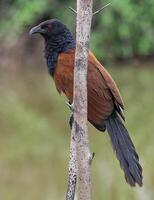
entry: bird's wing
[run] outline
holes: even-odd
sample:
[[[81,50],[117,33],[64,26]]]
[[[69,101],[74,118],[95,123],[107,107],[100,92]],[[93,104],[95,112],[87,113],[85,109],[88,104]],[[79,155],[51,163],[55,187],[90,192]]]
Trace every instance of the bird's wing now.
[[[116,85],[116,84],[109,73],[107,71],[100,63],[93,54],[93,53],[90,52],[89,55],[89,63],[92,63],[99,71],[104,79],[106,84],[110,90],[114,98],[116,103],[123,109],[124,109],[124,104],[118,88]]]
[[[106,84],[110,92],[110,94],[112,97],[112,99],[114,103],[114,107],[124,121],[125,119],[123,112],[124,108],[124,104],[118,88],[116,85],[116,84],[109,73],[107,71],[96,58],[90,51],[89,56],[89,64],[90,62],[92,66],[95,66],[101,75],[103,80],[104,79],[105,80],[105,84]]]
[[[96,128],[100,130],[104,130],[104,122],[113,111],[114,109],[114,105],[112,95],[109,88],[108,87],[105,80],[99,70],[95,65],[94,63],[90,62],[88,64],[88,119]]]
[[[111,114],[114,109],[116,104],[119,105],[116,107],[122,107],[123,109],[123,103],[118,89],[115,83],[109,74],[101,65],[92,53],[89,54],[88,65],[88,119],[94,126],[100,130],[104,130],[104,126],[103,124],[105,119]],[[70,52],[60,54],[56,68],[54,78],[57,89],[61,94],[61,92],[65,93],[70,102],[74,101],[73,100],[73,74],[74,64],[75,50],[68,51]]]

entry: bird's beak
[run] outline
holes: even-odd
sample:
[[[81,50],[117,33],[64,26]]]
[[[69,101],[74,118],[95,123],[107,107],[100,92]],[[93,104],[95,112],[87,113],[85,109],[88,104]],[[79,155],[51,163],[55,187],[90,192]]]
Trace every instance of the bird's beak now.
[[[30,36],[34,34],[38,33],[42,34],[45,33],[45,30],[43,29],[39,26],[36,26],[32,28],[29,33]]]

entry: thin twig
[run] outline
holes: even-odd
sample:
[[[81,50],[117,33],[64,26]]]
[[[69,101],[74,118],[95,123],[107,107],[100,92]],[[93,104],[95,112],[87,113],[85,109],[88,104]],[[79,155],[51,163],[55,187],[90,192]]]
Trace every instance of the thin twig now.
[[[107,4],[98,10],[93,13],[93,16],[99,13],[104,10],[104,9],[110,5],[112,4],[110,3]],[[70,7],[68,8],[75,14],[77,14],[77,12],[74,8]]]
[[[77,12],[74,8],[70,7],[69,8],[73,13],[77,14]]]
[[[100,9],[98,10],[93,13],[93,16],[99,13],[111,4],[112,3],[109,3],[107,4]]]

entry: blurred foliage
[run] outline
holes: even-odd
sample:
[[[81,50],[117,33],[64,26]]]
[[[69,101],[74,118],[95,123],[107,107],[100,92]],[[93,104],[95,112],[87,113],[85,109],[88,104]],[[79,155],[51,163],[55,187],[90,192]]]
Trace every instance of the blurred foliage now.
[[[147,0],[122,0],[124,1],[116,0],[111,1],[111,6],[104,10],[102,14],[95,16],[93,20],[93,31],[91,35],[91,47],[95,52],[99,58],[110,59],[126,59],[136,57],[154,56],[154,42],[153,38],[154,32],[154,0],[145,1]],[[73,30],[75,27],[75,18],[72,13],[68,9],[68,7],[71,6],[75,7],[75,1],[71,0],[5,0],[1,0],[0,11],[0,26],[2,27],[0,30],[1,36],[5,37],[16,36],[21,33],[29,26],[35,23],[48,18],[59,18]],[[104,4],[109,2],[107,1],[99,0],[95,2],[94,8],[97,9]]]
[[[153,27],[154,19],[154,1],[152,0],[147,1],[145,0],[140,1],[126,0],[122,1],[118,0],[112,0],[111,8],[108,8],[103,14],[98,16],[98,20],[97,22],[98,26],[94,31],[92,35],[92,44],[94,41],[95,52],[101,57],[102,52],[105,57],[114,58],[130,58],[136,56],[145,56],[154,54],[154,42],[153,38],[154,32],[154,25]]]
[[[11,76],[13,77],[3,75],[0,80],[3,80],[0,85],[0,174],[0,199],[5,200],[47,200],[51,199],[56,200],[60,200],[65,199],[65,192],[66,192],[69,152],[70,131],[68,121],[70,112],[65,103],[64,97],[59,96],[51,79],[45,70],[41,72],[32,69],[30,72],[18,73]],[[143,168],[144,180],[144,187],[132,189],[126,183],[121,169],[112,149],[107,132],[103,133],[99,132],[90,125],[89,131],[91,151],[96,153],[92,168],[92,180],[93,184],[92,191],[94,200],[108,199],[109,200],[153,200],[154,194],[153,186],[154,184],[154,159],[153,152],[154,136],[153,132],[154,128],[154,108],[153,104],[154,94],[154,89],[153,68],[144,68],[140,69],[127,67],[123,68],[118,68],[112,67],[110,72],[117,83],[124,98],[125,105],[126,125],[128,129],[139,154]]]

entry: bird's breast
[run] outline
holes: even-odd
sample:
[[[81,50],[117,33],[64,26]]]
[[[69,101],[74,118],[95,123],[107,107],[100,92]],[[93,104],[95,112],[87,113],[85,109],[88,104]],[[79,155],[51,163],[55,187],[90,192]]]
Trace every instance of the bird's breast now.
[[[61,92],[65,93],[65,94],[71,103],[73,100],[73,82],[74,64],[74,51],[70,50],[71,51],[59,54],[56,66],[54,77],[55,84],[58,91],[60,94]]]

